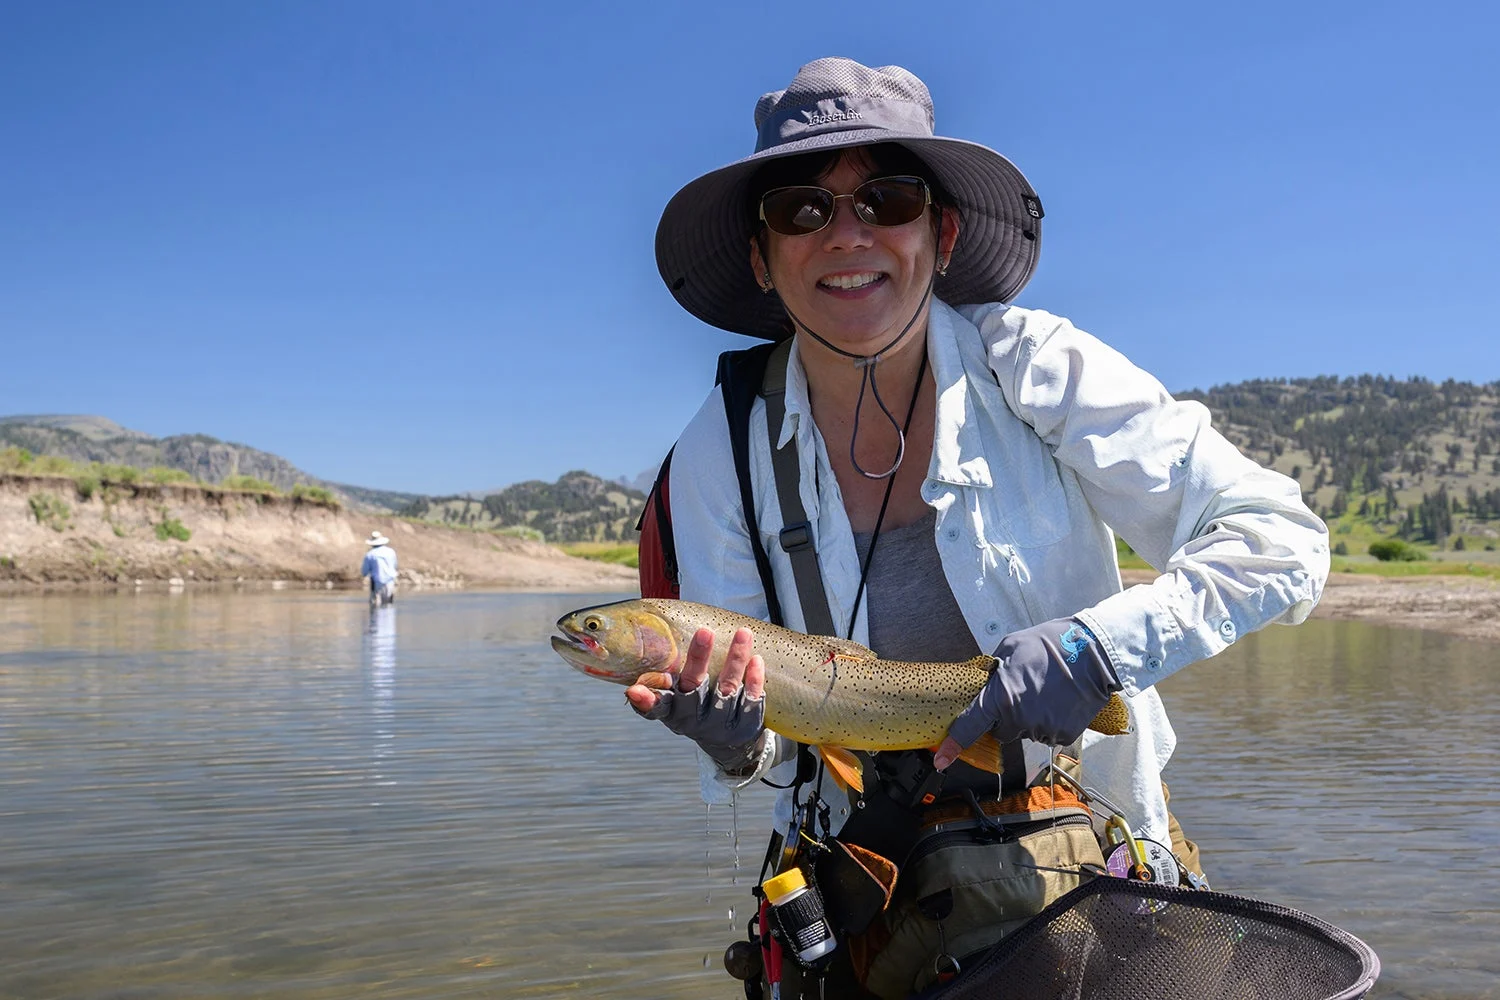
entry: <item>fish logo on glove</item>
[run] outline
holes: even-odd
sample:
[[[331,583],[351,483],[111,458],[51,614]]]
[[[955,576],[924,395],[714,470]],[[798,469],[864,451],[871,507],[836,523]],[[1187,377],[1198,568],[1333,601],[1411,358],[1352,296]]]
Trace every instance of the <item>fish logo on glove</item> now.
[[[1091,633],[1081,625],[1074,623],[1060,637],[1059,641],[1065,654],[1065,661],[1070,664],[1076,663],[1080,655],[1094,639]]]

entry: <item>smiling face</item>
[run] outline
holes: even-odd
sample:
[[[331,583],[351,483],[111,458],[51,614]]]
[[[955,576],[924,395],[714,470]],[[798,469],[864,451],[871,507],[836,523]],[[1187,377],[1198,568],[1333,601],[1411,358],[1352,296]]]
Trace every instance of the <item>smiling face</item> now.
[[[819,232],[803,236],[786,236],[761,228],[759,239],[751,240],[750,262],[759,283],[767,272],[781,300],[796,320],[843,350],[864,356],[887,345],[917,313],[940,254],[951,254],[958,232],[956,212],[932,208],[913,223],[892,227],[876,227],[859,219],[849,198],[839,198],[831,222]],[[912,172],[878,165],[865,147],[855,147],[845,153],[819,176],[780,182],[816,184],[838,195],[849,194],[867,179]],[[912,328],[913,335],[926,328],[921,318]]]

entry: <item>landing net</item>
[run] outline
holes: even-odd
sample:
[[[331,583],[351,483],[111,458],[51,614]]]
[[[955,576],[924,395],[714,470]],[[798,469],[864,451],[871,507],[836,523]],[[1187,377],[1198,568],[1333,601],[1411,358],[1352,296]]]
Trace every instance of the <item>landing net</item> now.
[[[931,1000],[1300,1000],[1351,1000],[1366,996],[1379,974],[1376,952],[1355,936],[1309,915],[1272,904],[1221,893],[1143,884],[1102,876],[1066,894],[970,965],[958,979],[930,995]]]

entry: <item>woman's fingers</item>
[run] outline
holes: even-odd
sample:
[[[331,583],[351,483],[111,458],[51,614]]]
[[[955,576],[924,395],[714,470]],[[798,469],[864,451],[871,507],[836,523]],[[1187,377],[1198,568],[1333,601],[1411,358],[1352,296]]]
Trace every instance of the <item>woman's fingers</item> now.
[[[753,653],[753,634],[749,628],[740,628],[733,635],[717,683],[719,694],[731,697],[743,684],[746,697],[753,700],[764,696],[765,667],[763,658]],[[698,629],[690,641],[681,671],[677,678],[676,689],[682,693],[697,689],[709,675],[715,638],[713,631],[707,628]],[[637,711],[644,713],[654,708],[660,699],[656,691],[644,684],[638,683],[626,688],[626,698]]]
[[[679,691],[691,691],[699,687],[708,675],[710,659],[714,643],[714,633],[709,628],[701,628],[695,634],[689,644],[684,665],[679,676],[677,686]]]
[[[964,748],[950,736],[946,736],[934,754],[934,767],[939,771],[943,771],[956,760]]]
[[[658,696],[655,691],[641,684],[636,684],[628,687],[625,693],[627,700],[637,712],[644,714],[654,708],[659,700]]]
[[[753,657],[753,634],[749,629],[743,627],[734,632],[722,671],[718,680],[718,692],[726,697],[734,694],[744,681],[747,669]]]
[[[747,666],[744,678],[745,696],[747,700],[758,700],[764,697],[765,675],[765,664],[763,658],[757,654],[752,656]]]

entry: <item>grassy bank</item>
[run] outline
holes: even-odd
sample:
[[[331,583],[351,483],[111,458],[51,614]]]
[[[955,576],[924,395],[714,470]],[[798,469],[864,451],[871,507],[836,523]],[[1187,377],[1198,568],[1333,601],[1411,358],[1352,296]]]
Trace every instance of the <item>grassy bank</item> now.
[[[36,456],[25,449],[8,447],[0,450],[0,475],[54,479],[72,479],[78,499],[87,501],[97,493],[148,486],[183,486],[272,497],[288,496],[297,501],[339,509],[339,499],[329,489],[298,483],[287,493],[268,482],[248,476],[232,475],[217,483],[206,483],[181,470],[162,466],[146,468],[102,463],[79,463],[63,457],[47,455]]]
[[[638,569],[638,555],[637,546],[633,543],[587,542],[562,543],[557,547],[572,556]]]

